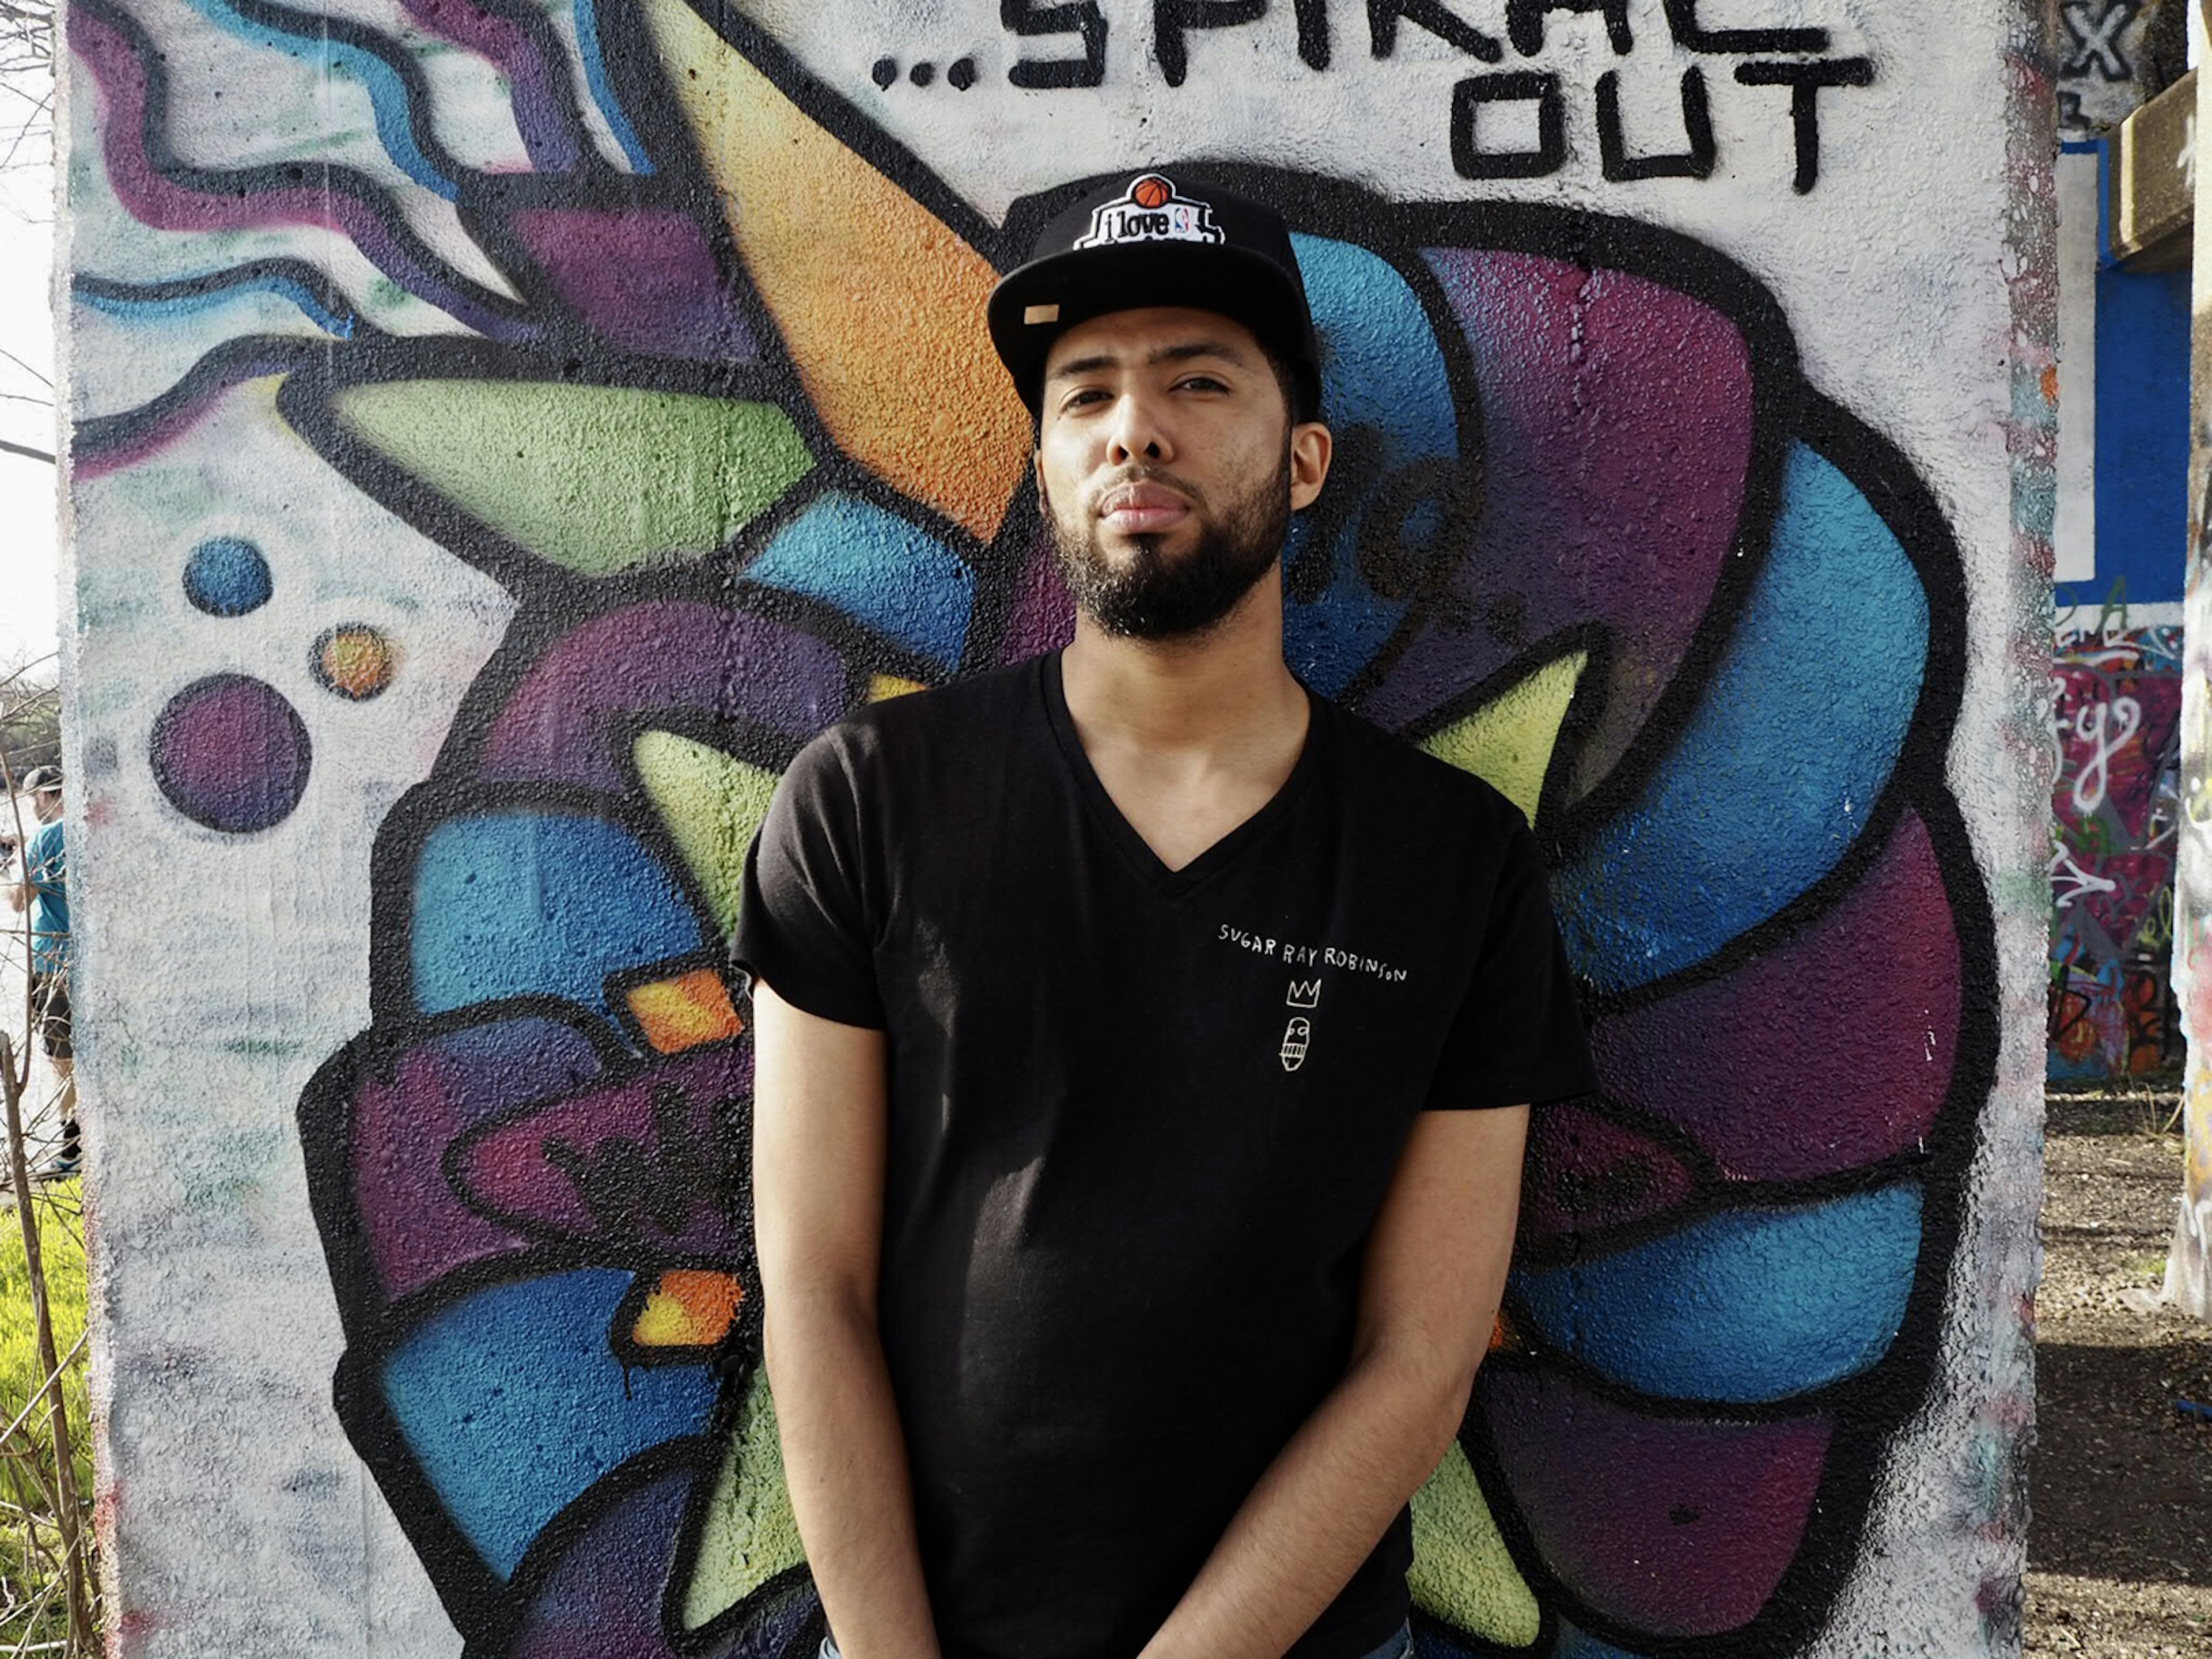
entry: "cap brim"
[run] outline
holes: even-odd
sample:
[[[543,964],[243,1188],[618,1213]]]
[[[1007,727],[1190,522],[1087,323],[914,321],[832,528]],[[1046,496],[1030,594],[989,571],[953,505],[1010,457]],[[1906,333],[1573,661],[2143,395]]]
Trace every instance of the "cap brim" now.
[[[1261,254],[1239,248],[1191,243],[1152,242],[1113,248],[1073,250],[1034,261],[1004,277],[990,296],[987,316],[993,343],[1032,415],[1039,410],[1046,360],[1059,337],[1075,325],[1110,313],[1154,307],[1180,307],[1218,313],[1237,320],[1294,365],[1310,373],[1316,356],[1304,295],[1279,264]]]

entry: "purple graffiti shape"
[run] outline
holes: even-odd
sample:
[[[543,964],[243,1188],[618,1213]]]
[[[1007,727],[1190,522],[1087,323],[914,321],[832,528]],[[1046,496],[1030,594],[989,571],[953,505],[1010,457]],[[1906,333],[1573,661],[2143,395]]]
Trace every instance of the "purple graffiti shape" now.
[[[1759,1615],[1774,1593],[1805,1536],[1831,1439],[1831,1425],[1819,1416],[1750,1422],[1657,1416],[1606,1400],[1559,1376],[1495,1364],[1486,1368],[1479,1394],[1498,1459],[1546,1568],[1601,1622],[1674,1638],[1709,1637],[1741,1628]]]
[[[596,336],[619,350],[716,363],[750,362],[757,355],[753,336],[726,283],[705,233],[692,216],[678,210],[545,207],[517,210],[510,220],[518,239]]]
[[[554,63],[539,33],[525,27],[515,17],[466,0],[404,0],[407,13],[428,28],[495,64],[507,78],[511,108],[532,166],[542,172],[567,173],[576,168],[583,156],[566,65]]]
[[[1697,1141],[1730,1178],[1764,1182],[1834,1175],[1914,1148],[1929,1132],[1951,1089],[1961,1014],[1961,963],[1956,929],[1933,846],[1917,815],[1905,815],[1882,856],[1844,900],[1801,934],[1726,975],[1625,1014],[1599,1019],[1592,1036],[1607,1098],[1672,1124]],[[1776,1126],[1800,1121],[1811,1093],[1818,1097],[1818,1119],[1782,1133]]]
[[[1617,642],[1603,715],[1583,748],[1580,776],[1594,781],[1620,757],[1682,663],[1739,533],[1753,447],[1753,370],[1743,337],[1724,315],[1697,299],[1639,276],[1516,252],[1456,247],[1425,253],[1466,337],[1480,392],[1486,498],[1475,544],[1453,570],[1452,592],[1477,617],[1512,606],[1510,637],[1427,623],[1362,710],[1394,726],[1453,700],[1504,665],[1518,644],[1597,620]]]
[[[843,658],[823,641],[771,618],[692,601],[649,601],[605,613],[563,635],[544,652],[501,709],[484,742],[477,764],[485,780],[562,781],[605,789],[619,787],[629,732],[622,718],[684,711],[751,722],[796,742],[842,717],[852,708],[852,672]]]

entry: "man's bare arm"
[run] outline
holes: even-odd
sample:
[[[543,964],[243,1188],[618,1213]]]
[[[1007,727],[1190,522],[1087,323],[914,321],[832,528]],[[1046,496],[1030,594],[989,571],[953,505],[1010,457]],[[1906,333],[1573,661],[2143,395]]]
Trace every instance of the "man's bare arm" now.
[[[1398,1511],[1437,1465],[1458,1428],[1502,1298],[1515,1228],[1528,1118],[1526,1107],[1494,1111],[1427,1111],[1419,1117],[1368,1246],[1353,1353],[1345,1376],[1267,1470],[1176,1608],[1144,1650],[1143,1659],[1275,1659],[1308,1630],[1373,1549]]]
[[[763,1299],[765,1353],[796,1521],[836,1638],[848,1659],[938,1659],[939,1650],[918,1557],[908,1466],[877,1321],[886,1134],[886,1049],[883,1033],[828,1021],[799,1010],[759,983],[754,988],[756,1066],[753,1166],[756,1236]]]

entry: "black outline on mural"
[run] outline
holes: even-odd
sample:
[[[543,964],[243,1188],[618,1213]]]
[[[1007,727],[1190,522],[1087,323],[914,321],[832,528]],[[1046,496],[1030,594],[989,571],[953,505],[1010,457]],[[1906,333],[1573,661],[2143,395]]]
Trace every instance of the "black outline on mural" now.
[[[78,272],[71,280],[71,295],[83,300],[155,305],[168,301],[210,299],[235,291],[242,295],[265,291],[256,284],[288,282],[311,295],[322,309],[342,325],[346,338],[357,332],[380,332],[359,315],[349,297],[328,274],[306,260],[284,255],[251,260],[200,275],[137,283],[108,279]]]
[[[969,562],[975,579],[963,672],[996,659],[1011,590],[1040,530],[1033,496],[1022,487],[989,545],[901,496],[841,456],[802,396],[772,318],[743,283],[732,296],[758,345],[755,364],[706,364],[608,350],[524,254],[507,216],[527,205],[670,205],[696,220],[726,272],[742,269],[706,176],[630,0],[606,0],[607,68],[657,169],[646,178],[588,165],[574,177],[461,178],[463,222],[526,298],[507,312],[548,331],[536,349],[374,336],[333,351],[325,341],[268,337],[229,342],[152,404],[79,426],[81,453],[142,437],[257,367],[286,375],[282,411],[343,474],[431,538],[518,591],[522,608],[457,713],[433,781],[395,805],[376,838],[374,941],[408,938],[411,844],[463,809],[576,810],[622,823],[658,854],[710,934],[702,894],[640,799],[628,751],[638,729],[678,729],[668,716],[611,710],[605,737],[625,787],[609,793],[538,782],[483,786],[470,777],[491,718],[555,640],[589,617],[638,599],[688,599],[776,617],[825,638],[847,661],[851,707],[874,672],[931,683],[947,674],[826,608],[742,580],[745,557],[825,489],[847,489],[916,522]],[[1929,599],[1929,653],[1919,699],[1884,793],[1843,860],[1789,905],[1692,968],[1593,1006],[1628,1008],[1722,976],[1811,927],[1874,866],[1909,809],[1928,827],[1960,947],[1961,1015],[1950,1087],[1925,1153],[1826,1178],[1727,1190],[1735,1208],[1754,1193],[1805,1199],[1911,1177],[1923,1183],[1922,1244],[1905,1321],[1889,1355],[1869,1372],[1768,1409],[1668,1402],[1612,1389],[1644,1413],[1749,1420],[1832,1408],[1837,1425],[1808,1533],[1761,1617],[1729,1635],[1671,1643],[1609,1626],[1547,1573],[1472,1413],[1465,1436],[1522,1572],[1542,1595],[1547,1638],[1560,1617],[1662,1658],[1745,1659],[1810,1634],[1852,1568],[1883,1446],[1928,1389],[1977,1118],[1994,1074],[1994,923],[1961,817],[1942,776],[1964,679],[1964,575],[1941,508],[1896,448],[1803,385],[1787,321],[1766,290],[1732,262],[1689,239],[1618,219],[1536,206],[1385,204],[1350,185],[1229,164],[1190,169],[1278,201],[1299,228],[1341,237],[1391,264],[1437,321],[1443,299],[1419,252],[1431,246],[1512,249],[1644,276],[1707,303],[1741,332],[1753,380],[1752,447],[1735,544],[1664,690],[1620,739],[1620,760],[1578,800],[1570,800],[1576,757],[1605,703],[1610,645],[1601,640],[1544,785],[1540,817],[1553,856],[1571,851],[1644,789],[1703,696],[1764,563],[1789,446],[1800,439],[1845,472],[1897,532]],[[805,480],[722,547],[690,564],[592,580],[557,570],[459,510],[344,432],[332,404],[348,386],[417,377],[550,380],[684,392],[722,399],[755,394],[792,417],[816,459]],[[722,1393],[705,1434],[666,1443],[611,1474],[547,1528],[507,1585],[480,1572],[371,1386],[385,1352],[430,1306],[562,1264],[642,1267],[550,1240],[387,1305],[374,1285],[343,1163],[352,1089],[362,1077],[428,1036],[526,1012],[585,1030],[602,1060],[601,1088],[639,1065],[592,1012],[549,997],[478,1006],[426,1021],[408,1006],[401,952],[373,957],[373,1028],[319,1071],[299,1108],[313,1200],[349,1339],[335,1386],[345,1426],[425,1559],[441,1559],[438,1590],[479,1659],[501,1652],[533,1587],[605,1505],[675,1468],[695,1474],[681,1565],[752,1368],[741,1322],[721,1353]],[[1030,198],[995,228],[749,22],[724,14],[707,20],[803,110],[1003,270],[1017,259],[1036,223],[1088,181]],[[1425,628],[1451,627],[1449,563],[1437,561],[1410,597],[1398,629],[1343,697],[1356,705]],[[1480,393],[1456,331],[1437,328],[1466,455],[1479,466]],[[786,738],[692,714],[690,731],[741,757],[778,767],[789,758]],[[1449,702],[1456,711],[1566,647],[1556,638],[1516,653]],[[163,175],[199,189],[293,188],[277,168],[200,176],[167,159]],[[148,51],[147,153],[157,159],[164,84]],[[1749,46],[1728,31],[1692,41],[1699,52],[1825,49],[1825,33],[1817,46]],[[758,1597],[678,1641],[708,1644],[760,1605]],[[1692,1204],[1667,1212],[1670,1232],[1722,1196],[1709,1179]],[[143,46],[143,33],[101,0],[80,3]],[[1669,23],[1696,29],[1693,5],[1668,0]],[[1547,1356],[1579,1386],[1606,1391],[1585,1370]],[[1604,1233],[1602,1249],[1626,1249],[1632,1229]],[[390,206],[364,179],[372,211]]]
[[[364,173],[348,167],[324,165],[312,170],[299,163],[259,165],[234,169],[206,169],[183,161],[168,143],[169,94],[167,60],[134,16],[109,0],[73,0],[72,13],[84,15],[118,34],[133,52],[145,81],[143,119],[138,140],[149,166],[165,181],[198,196],[238,198],[314,189],[355,202],[379,223],[396,250],[494,320],[507,325],[525,325],[528,320],[514,301],[460,274],[436,255],[407,223],[388,191]]]
[[[204,676],[188,683],[167,699],[154,721],[146,744],[153,776],[165,800],[181,816],[203,827],[234,836],[264,833],[285,821],[299,804],[312,771],[313,744],[304,720],[295,704],[271,684],[255,676],[225,671]],[[270,695],[272,708],[281,710],[296,748],[295,764],[282,791],[289,797],[279,811],[264,823],[228,824],[196,807],[173,782],[161,762],[167,734],[184,712],[186,700],[215,690],[231,686],[253,687]]]

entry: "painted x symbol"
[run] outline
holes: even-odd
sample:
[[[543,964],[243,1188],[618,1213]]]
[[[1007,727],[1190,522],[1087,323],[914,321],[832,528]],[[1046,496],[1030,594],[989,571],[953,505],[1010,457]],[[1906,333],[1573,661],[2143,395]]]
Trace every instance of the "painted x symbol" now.
[[[2067,0],[2061,7],[2062,16],[2075,44],[2060,72],[2063,78],[2085,77],[2093,69],[2107,82],[2122,82],[2131,78],[2132,70],[2120,51],[2119,36],[2142,9],[2142,0],[2106,0],[2099,12],[2094,0]]]

